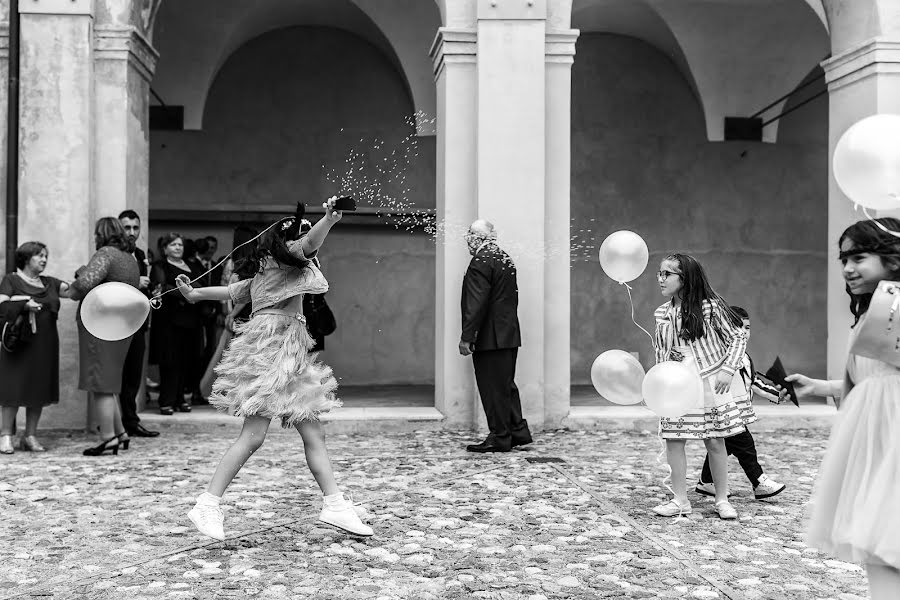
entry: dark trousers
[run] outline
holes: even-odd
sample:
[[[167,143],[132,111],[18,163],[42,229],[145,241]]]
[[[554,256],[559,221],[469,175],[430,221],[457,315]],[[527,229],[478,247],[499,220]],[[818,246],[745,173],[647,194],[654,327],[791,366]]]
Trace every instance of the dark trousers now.
[[[122,377],[122,386],[119,397],[123,425],[126,431],[132,431],[141,423],[137,411],[136,398],[141,386],[143,375],[143,366],[145,350],[145,332],[142,328],[133,336],[125,358]]]
[[[195,362],[195,366],[194,370],[190,372],[188,377],[185,382],[185,391],[188,393],[193,393],[198,391],[200,382],[204,374],[215,351],[217,343],[216,336],[217,330],[216,317],[213,315],[204,319],[203,326],[200,334],[202,337],[202,350],[200,356]]]
[[[523,419],[519,392],[514,380],[518,348],[496,350],[476,351],[472,354],[477,385],[490,431],[499,443],[504,444],[514,439],[531,440],[527,422]]]
[[[754,488],[758,485],[760,476],[763,474],[763,469],[759,464],[754,440],[749,430],[745,431],[734,436],[725,438],[726,451],[728,455],[734,455],[738,460],[746,475]],[[703,466],[700,481],[707,483],[713,482],[710,469],[708,455]]]
[[[159,359],[160,384],[159,401],[160,408],[166,407],[173,408],[185,403],[183,393],[197,367],[202,350],[202,328],[183,328],[170,326],[165,333],[166,345]]]

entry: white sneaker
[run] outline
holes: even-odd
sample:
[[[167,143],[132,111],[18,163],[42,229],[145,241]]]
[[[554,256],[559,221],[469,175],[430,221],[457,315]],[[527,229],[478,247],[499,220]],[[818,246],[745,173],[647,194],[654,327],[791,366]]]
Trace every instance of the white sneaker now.
[[[324,506],[318,519],[322,522],[359,536],[371,536],[375,533],[372,528],[362,523],[356,507],[350,501],[344,500],[342,502],[329,506]],[[364,511],[362,507],[358,507]]]
[[[755,499],[760,500],[774,496],[782,492],[787,486],[778,482],[770,478],[764,473],[759,479],[758,484],[754,489]]]
[[[715,497],[716,493],[714,483],[706,483],[699,480],[695,488],[695,492],[706,496]],[[731,492],[729,492],[728,497],[732,496]]]
[[[197,528],[200,533],[221,541],[225,539],[223,524],[224,516],[221,508],[217,506],[204,505],[198,503],[189,511],[188,516]]]

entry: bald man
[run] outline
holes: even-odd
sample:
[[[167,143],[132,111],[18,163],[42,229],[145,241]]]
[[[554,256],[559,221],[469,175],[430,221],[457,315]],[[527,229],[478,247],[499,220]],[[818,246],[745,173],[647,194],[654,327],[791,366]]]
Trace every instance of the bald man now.
[[[464,278],[462,292],[462,332],[458,350],[464,356],[472,355],[477,385],[490,431],[483,443],[466,446],[469,452],[508,452],[514,447],[532,443],[532,438],[527,423],[523,418],[519,393],[514,381],[517,355],[521,340],[517,315],[518,297],[516,268],[511,258],[496,244],[496,232],[492,224],[484,220],[474,221],[465,236],[472,259]]]

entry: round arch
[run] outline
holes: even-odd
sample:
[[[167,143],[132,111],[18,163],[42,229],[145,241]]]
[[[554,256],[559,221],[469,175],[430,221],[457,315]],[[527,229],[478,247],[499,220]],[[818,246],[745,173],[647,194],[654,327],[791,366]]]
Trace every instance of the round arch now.
[[[156,19],[154,37],[161,56],[153,83],[154,91],[168,104],[183,105],[185,113],[185,129],[202,130],[204,110],[209,88],[222,65],[236,50],[251,40],[270,31],[296,25],[323,26],[348,31],[371,43],[389,59],[403,78],[416,110],[420,114],[435,115],[436,98],[430,61],[427,50],[435,32],[440,25],[439,5],[413,0],[403,0],[385,5],[374,0],[266,0],[258,2],[222,3],[217,0],[196,0],[188,10],[178,2],[163,2]]]

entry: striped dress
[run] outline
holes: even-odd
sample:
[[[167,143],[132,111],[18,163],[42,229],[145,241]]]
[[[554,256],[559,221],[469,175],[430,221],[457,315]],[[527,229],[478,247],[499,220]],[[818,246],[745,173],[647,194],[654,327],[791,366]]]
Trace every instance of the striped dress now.
[[[684,339],[679,335],[682,328],[680,309],[676,310],[671,301],[658,308],[655,312],[656,327],[654,344],[657,363],[669,360],[680,354],[684,363],[697,371],[703,383],[704,395],[689,412],[679,418],[660,418],[660,436],[665,439],[702,439],[731,437],[745,430],[746,425],[757,419],[750,405],[750,394],[738,372],[742,366],[747,346],[747,334],[743,328],[734,325],[726,316],[722,307],[709,301],[703,302],[704,335],[693,341]],[[716,375],[722,371],[733,377],[730,391],[720,394],[714,391]]]

